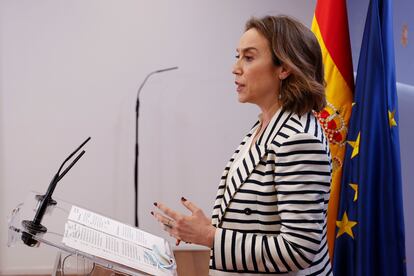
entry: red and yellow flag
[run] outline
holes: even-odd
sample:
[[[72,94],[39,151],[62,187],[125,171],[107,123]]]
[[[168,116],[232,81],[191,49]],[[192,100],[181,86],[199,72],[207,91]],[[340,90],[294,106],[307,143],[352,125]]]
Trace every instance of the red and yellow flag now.
[[[346,0],[318,0],[316,6],[315,12],[312,24],[312,29],[320,44],[322,52],[324,66],[326,86],[327,107],[319,113],[317,115],[321,123],[330,142],[330,146],[333,163],[333,170],[330,199],[328,207],[328,220],[327,233],[329,253],[332,261],[334,249],[335,233],[338,209],[343,160],[344,156],[348,123],[351,113],[354,85],[352,61],[346,5]]]

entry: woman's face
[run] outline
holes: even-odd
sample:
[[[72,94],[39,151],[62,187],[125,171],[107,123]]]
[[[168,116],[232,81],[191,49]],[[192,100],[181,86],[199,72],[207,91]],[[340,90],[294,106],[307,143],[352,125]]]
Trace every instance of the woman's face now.
[[[278,98],[279,85],[280,83],[279,76],[282,66],[275,66],[273,63],[270,48],[266,38],[259,33],[256,29],[253,28],[246,31],[241,38],[237,50],[237,60],[233,68],[233,74],[235,74],[235,82],[237,86],[238,98],[240,102],[245,103],[247,102],[259,105],[261,107],[274,103]]]

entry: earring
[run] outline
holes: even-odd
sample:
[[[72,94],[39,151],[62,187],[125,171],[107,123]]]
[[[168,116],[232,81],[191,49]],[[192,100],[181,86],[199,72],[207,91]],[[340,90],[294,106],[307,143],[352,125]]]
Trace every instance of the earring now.
[[[280,78],[279,90],[278,99],[281,100],[282,96],[282,84],[283,80],[284,79]]]

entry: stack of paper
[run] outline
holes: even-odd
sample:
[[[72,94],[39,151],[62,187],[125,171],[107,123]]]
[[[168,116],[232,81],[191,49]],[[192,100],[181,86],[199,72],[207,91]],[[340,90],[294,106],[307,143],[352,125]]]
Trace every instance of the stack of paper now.
[[[65,228],[64,238],[62,242],[66,245],[80,251],[144,272],[153,275],[175,275],[175,265],[168,245],[164,239],[133,227],[76,206],[72,206]]]

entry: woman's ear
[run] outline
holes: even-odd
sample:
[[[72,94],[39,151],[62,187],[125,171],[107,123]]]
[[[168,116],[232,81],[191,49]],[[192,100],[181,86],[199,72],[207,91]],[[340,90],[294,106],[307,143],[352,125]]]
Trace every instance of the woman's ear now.
[[[291,73],[291,69],[284,64],[280,67],[279,75],[279,79],[282,80],[286,79]]]

